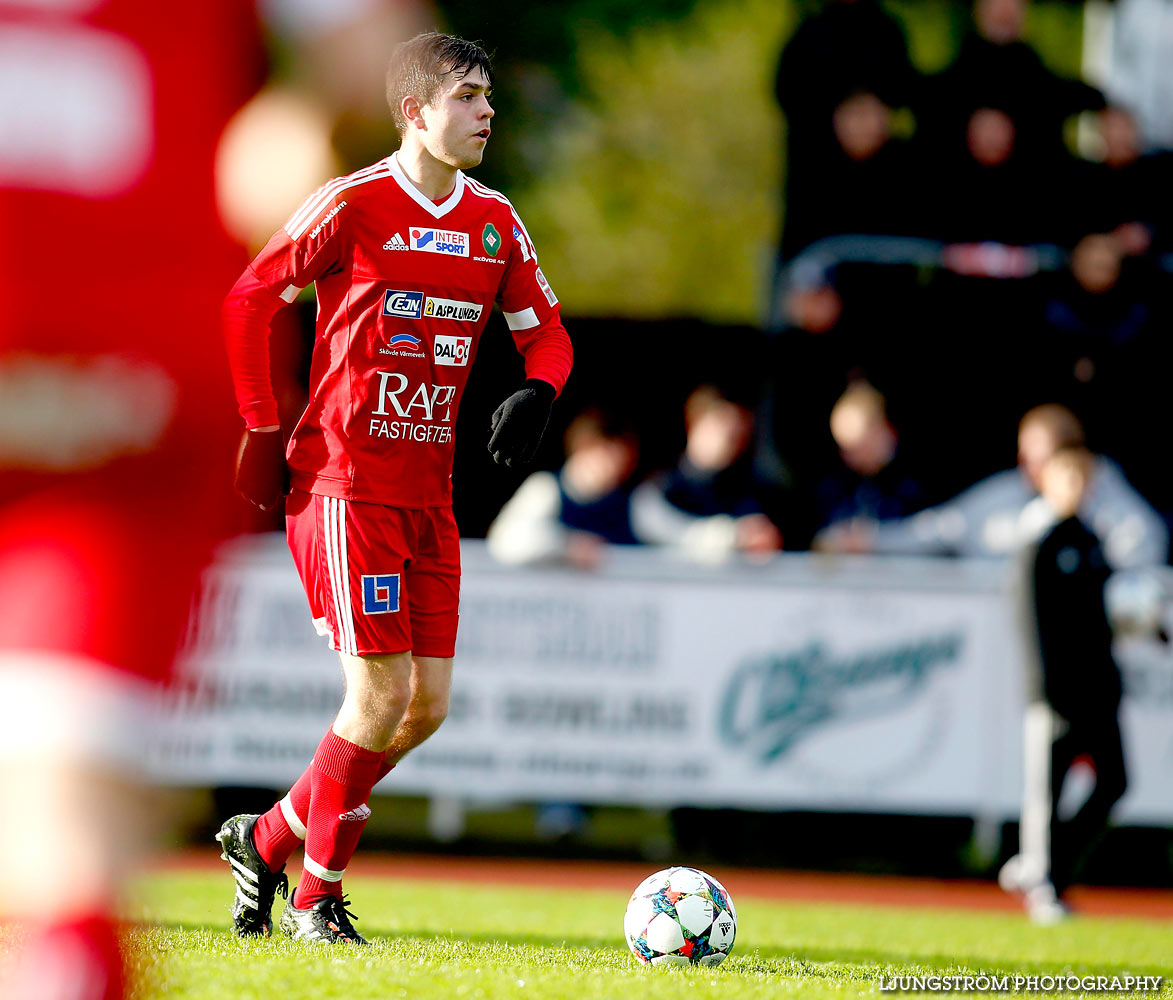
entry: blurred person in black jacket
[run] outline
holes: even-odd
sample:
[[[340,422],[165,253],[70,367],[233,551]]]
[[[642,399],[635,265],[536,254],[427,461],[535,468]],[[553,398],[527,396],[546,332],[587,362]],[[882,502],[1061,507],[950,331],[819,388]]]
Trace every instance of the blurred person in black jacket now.
[[[847,389],[832,409],[829,424],[837,450],[837,458],[815,489],[814,508],[821,531],[815,540],[816,547],[852,551],[852,539],[861,525],[909,516],[925,506],[925,497],[921,483],[910,473],[900,449],[898,432],[889,418],[884,396],[867,382],[856,382]]]
[[[708,384],[693,391],[685,402],[686,449],[675,467],[637,486],[631,501],[632,524],[637,538],[646,543],[669,546],[691,558],[704,562],[717,562],[737,551],[764,555],[782,548],[782,534],[765,514],[755,486],[750,448],[754,435],[754,415],[750,409]]]
[[[1039,487],[1052,515],[1035,540],[1023,547],[1019,562],[1019,614],[1027,674],[1027,704],[1024,720],[1024,796],[1020,829],[1020,852],[1002,867],[998,880],[1004,889],[1022,894],[1028,913],[1038,923],[1053,923],[1067,915],[1062,897],[1078,873],[1080,865],[1106,827],[1110,811],[1126,790],[1126,775],[1118,711],[1122,693],[1121,674],[1112,654],[1112,632],[1103,594],[1111,571],[1098,538],[1077,515],[1095,468],[1092,454],[1080,446],[1059,449],[1042,467]],[[1063,817],[1059,806],[1064,783],[1077,760],[1089,758],[1095,774],[1094,788],[1073,816]]]
[[[567,458],[559,472],[539,471],[527,477],[491,524],[487,536],[487,548],[496,559],[510,565],[566,563],[584,570],[596,569],[605,558],[607,545],[633,545],[639,542],[632,529],[630,504],[640,452],[638,437],[621,418],[592,407],[575,416],[565,432],[564,443]]]
[[[874,93],[862,90],[847,97],[830,112],[833,142],[806,177],[797,172],[787,200],[783,244],[784,257],[789,257],[823,237],[846,234],[891,235],[915,235],[920,229],[913,192],[916,163],[905,141],[891,137],[891,109]]]
[[[1101,153],[1099,162],[1078,161],[1073,197],[1091,217],[1090,222],[1094,231],[1111,233],[1119,239],[1121,251],[1127,256],[1168,253],[1173,249],[1173,211],[1167,194],[1173,181],[1173,152],[1145,152],[1135,118],[1126,108],[1110,105],[1097,115],[1097,130]]]
[[[1068,155],[1061,131],[1066,118],[1084,111],[1101,109],[1106,105],[1101,91],[1079,80],[1063,78],[1047,68],[1035,50],[1023,38],[1028,0],[975,0],[973,29],[964,38],[955,61],[923,90],[924,99],[918,111],[926,130],[950,143],[965,126],[965,120],[973,109],[984,107],[1001,109],[1010,116],[1018,134],[1022,152],[1032,160],[1051,164]]]
[[[825,182],[824,172],[833,163],[840,170],[871,159],[887,140],[887,110],[911,104],[917,75],[910,64],[903,28],[874,0],[826,0],[818,12],[802,21],[782,50],[776,78],[776,95],[786,119],[786,204],[791,210],[822,191],[834,195],[837,186]],[[793,231],[788,217],[782,242],[781,256],[786,260],[804,247],[802,227]],[[846,131],[854,134],[844,141]]]

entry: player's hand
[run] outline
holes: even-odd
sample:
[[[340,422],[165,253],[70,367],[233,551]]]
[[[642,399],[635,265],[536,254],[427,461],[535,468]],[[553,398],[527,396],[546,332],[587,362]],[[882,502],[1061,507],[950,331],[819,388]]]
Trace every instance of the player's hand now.
[[[235,485],[238,492],[246,499],[263,510],[270,510],[289,489],[289,473],[285,458],[285,447],[279,428],[245,430],[238,453]]]
[[[527,379],[519,390],[506,399],[495,411],[491,420],[491,437],[487,447],[496,462],[512,468],[529,463],[535,455],[548,422],[556,390],[551,384],[540,379]]]

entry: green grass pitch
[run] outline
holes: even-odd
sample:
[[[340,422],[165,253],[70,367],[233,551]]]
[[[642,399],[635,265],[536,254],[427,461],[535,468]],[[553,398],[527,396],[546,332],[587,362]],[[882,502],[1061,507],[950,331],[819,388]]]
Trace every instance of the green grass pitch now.
[[[730,958],[717,969],[656,969],[641,967],[626,949],[621,930],[626,897],[613,891],[519,888],[480,884],[356,878],[347,880],[359,929],[373,941],[368,950],[293,943],[280,937],[262,941],[239,941],[227,931],[231,881],[225,873],[159,873],[146,880],[131,915],[144,923],[134,933],[134,963],[141,978],[135,996],[190,1000],[256,1000],[297,996],[325,1000],[436,998],[563,1000],[627,998],[749,998],[878,996],[885,977],[939,973],[1015,975],[1154,975],[1167,977],[1159,996],[1173,996],[1173,922],[1078,917],[1054,928],[1036,928],[1016,914],[778,902],[740,897],[738,938]]]

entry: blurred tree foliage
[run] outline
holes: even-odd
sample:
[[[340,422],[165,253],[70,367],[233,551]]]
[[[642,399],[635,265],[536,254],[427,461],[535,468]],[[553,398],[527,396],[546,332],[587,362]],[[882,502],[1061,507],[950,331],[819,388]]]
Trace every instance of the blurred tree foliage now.
[[[780,48],[813,0],[569,0],[557,3],[447,1],[440,4],[446,28],[483,41],[495,55],[498,128],[478,179],[507,191],[519,209],[541,253],[544,266],[569,315],[692,316],[718,322],[754,322],[759,318],[780,224],[783,123],[773,98],[773,82]],[[950,62],[969,20],[969,5],[955,0],[883,0],[905,26],[913,60],[922,72],[938,72]],[[1051,67],[1070,76],[1079,73],[1079,7],[1053,0],[1032,6],[1027,35]]]

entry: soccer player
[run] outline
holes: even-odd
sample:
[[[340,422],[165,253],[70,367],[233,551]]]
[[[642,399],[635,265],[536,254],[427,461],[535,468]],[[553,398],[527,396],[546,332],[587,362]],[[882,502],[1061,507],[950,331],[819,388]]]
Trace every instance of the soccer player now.
[[[0,997],[45,1000],[114,1000],[125,993],[115,911],[126,876],[141,866],[143,726],[158,685],[167,679],[199,571],[216,540],[227,534],[235,498],[215,473],[239,433],[231,412],[230,384],[216,329],[223,287],[239,269],[241,256],[220,225],[213,182],[215,154],[223,127],[250,91],[249,69],[261,61],[260,37],[248,6],[229,0],[187,5],[182,18],[156,0],[108,0],[86,4],[0,3],[0,226],[0,652],[0,920],[18,930],[0,965]]]
[[[289,542],[318,628],[340,655],[345,681],[344,703],[305,773],[267,814],[232,817],[217,834],[236,881],[232,920],[240,935],[269,935],[274,894],[287,891],[286,860],[304,839],[304,872],[281,917],[280,929],[294,938],[360,944],[341,882],[368,816],[371,788],[408,752],[435,732],[447,713],[457,622],[460,542],[451,509],[451,471],[457,408],[493,302],[499,303],[525,362],[526,380],[493,414],[489,448],[497,462],[514,467],[532,459],[571,365],[571,345],[526,229],[508,199],[463,174],[480,163],[492,129],[492,67],[481,47],[451,36],[427,32],[397,46],[389,66],[387,95],[401,142],[399,151],[367,168],[329,182],[307,199],[240,277],[225,303],[226,332],[240,410],[247,424],[238,462],[237,489],[262,508],[276,504],[288,476],[287,526]],[[268,373],[267,336],[270,317],[314,281],[319,309],[308,406],[284,448]]]

